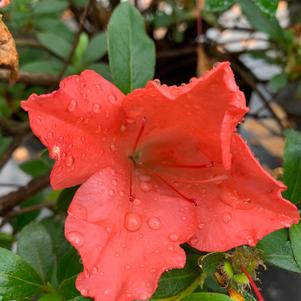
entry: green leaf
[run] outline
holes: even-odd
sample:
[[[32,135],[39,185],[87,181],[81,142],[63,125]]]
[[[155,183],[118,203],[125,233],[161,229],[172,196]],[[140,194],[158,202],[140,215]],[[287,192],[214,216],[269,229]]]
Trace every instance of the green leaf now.
[[[125,93],[128,93],[136,88],[143,87],[147,81],[152,79],[154,74],[155,60],[155,49],[153,41],[146,35],[144,25],[144,20],[136,8],[127,2],[123,2],[114,10],[108,26],[108,50],[110,67],[114,83]]]
[[[63,300],[62,296],[59,295],[55,293],[52,293],[44,295],[39,299],[37,300],[39,301],[63,301]]]
[[[285,86],[286,86],[287,82],[288,82],[288,78],[286,74],[284,73],[280,73],[282,74],[278,74],[273,77],[272,78],[269,82],[268,84],[270,88],[273,92],[277,92],[277,91]]]
[[[32,176],[32,177],[36,177],[41,176],[47,173],[51,169],[43,160],[39,159],[34,159],[21,163],[19,166],[20,169],[26,173]]]
[[[80,69],[80,68],[82,64],[83,56],[86,51],[88,46],[89,38],[87,34],[85,33],[81,33],[76,49],[72,59],[72,64],[76,67]]]
[[[12,244],[14,241],[14,237],[11,235],[6,233],[0,232],[0,247],[3,248],[10,249]]]
[[[34,270],[24,261],[21,258],[10,251],[0,248],[0,291],[1,301],[23,300],[27,297],[31,297],[42,289],[42,280]]]
[[[58,13],[62,14],[68,5],[68,3],[67,1],[55,0],[50,1],[48,0],[44,0],[37,2],[33,7],[33,13],[36,14],[51,14]]]
[[[76,187],[72,187],[64,189],[60,194],[57,201],[57,207],[60,212],[67,212],[67,210],[79,186],[74,186]]]
[[[301,270],[294,258],[292,248],[289,240],[288,239],[288,233],[287,229],[283,229],[272,233],[264,238],[257,244],[256,248],[262,252],[262,257],[264,261],[275,266],[291,271],[296,272],[301,272]]]
[[[182,301],[234,301],[226,295],[215,293],[195,293],[188,296],[184,298],[180,300]]]
[[[225,257],[224,253],[221,253],[218,252],[214,253],[210,253],[202,257],[200,261],[201,266],[204,272],[209,276],[213,275],[216,271],[219,265],[221,264]]]
[[[254,1],[246,0],[238,0],[238,4],[239,3],[243,12],[252,26],[259,31],[265,32],[269,35],[271,39],[281,44],[285,48],[287,45],[287,37],[285,31],[281,27],[278,21],[275,17],[269,17],[264,14],[257,6]]]
[[[51,278],[51,274],[54,260],[52,243],[51,238],[44,226],[40,224],[32,223],[23,228],[23,229],[19,234],[17,244],[17,251],[21,258],[23,258],[26,262],[32,266],[41,277],[45,283]]]
[[[301,202],[301,133],[293,130],[287,130],[286,133],[286,140],[284,156],[284,174],[283,179],[285,184],[288,188],[284,193],[284,197],[288,199],[293,203],[297,204]]]
[[[40,43],[46,48],[58,56],[63,59],[67,59],[70,53],[71,49],[71,44],[70,44],[63,38],[60,35],[49,32],[45,32],[47,33],[39,33],[38,32],[37,37]]]
[[[255,3],[263,13],[269,16],[271,16],[275,15],[278,5],[279,0],[254,0]]]
[[[201,271],[198,265],[198,261],[199,255],[188,255],[186,264],[183,269],[175,269],[164,273],[160,278],[158,287],[156,291],[152,297],[152,300],[164,298],[177,295],[182,291],[191,285],[200,275]]]
[[[87,301],[92,300],[92,299],[79,296],[72,299],[67,300],[69,301]]]
[[[112,78],[110,69],[106,64],[100,63],[97,63],[90,65],[86,68],[93,70],[102,76],[106,79],[110,81],[112,81]]]
[[[2,136],[1,132],[0,135],[0,158],[6,150],[10,143],[12,139],[10,137],[6,137]]]
[[[90,64],[97,61],[105,55],[107,51],[107,39],[106,34],[105,32],[101,32],[92,37],[85,52],[83,56],[83,62],[86,64]]]
[[[79,294],[78,290],[75,287],[75,281],[77,277],[77,275],[75,275],[71,277],[64,280],[60,285],[59,290],[62,295],[67,299],[69,299],[77,297]]]
[[[289,234],[293,252],[295,259],[301,270],[301,223],[294,225],[289,229]]]
[[[205,10],[211,12],[218,12],[223,11],[230,7],[233,3],[234,5],[235,0],[206,0],[205,3]]]
[[[62,65],[60,61],[59,60],[55,60],[51,59],[53,60],[35,60],[34,62],[30,62],[21,66],[21,71],[33,73],[45,73],[53,75],[57,75],[60,71],[62,67]]]

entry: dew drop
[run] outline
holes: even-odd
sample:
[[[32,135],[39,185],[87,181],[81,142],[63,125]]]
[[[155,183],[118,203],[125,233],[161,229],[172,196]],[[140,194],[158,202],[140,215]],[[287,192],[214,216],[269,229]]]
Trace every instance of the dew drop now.
[[[224,223],[228,224],[231,220],[232,218],[231,213],[227,212],[225,214],[224,212],[223,219]]]
[[[107,295],[109,294],[109,290],[105,289],[107,290],[104,290],[104,294]]]
[[[96,134],[99,134],[102,130],[102,126],[100,125],[98,125],[95,131]]]
[[[157,217],[152,217],[148,219],[148,223],[147,221],[149,227],[153,230],[157,230],[161,229],[161,220]]]
[[[114,153],[117,149],[117,148],[116,144],[112,143],[110,146],[111,149]]]
[[[125,217],[125,224],[124,222],[125,228],[129,231],[134,232],[140,229],[140,228],[142,224],[142,220],[140,216],[134,213],[127,213]]]
[[[149,271],[152,273],[156,273],[156,269],[154,268]]]
[[[120,130],[123,134],[126,130],[126,125],[122,124],[120,128]]]
[[[66,159],[65,163],[67,167],[71,167],[72,166],[74,162],[74,158],[71,156],[67,156]]]
[[[109,101],[114,104],[116,103],[117,99],[117,97],[116,96],[112,94],[112,95],[109,96]]]
[[[128,264],[126,264],[125,267],[126,270],[128,270],[132,267]]]
[[[96,104],[94,104],[92,109],[94,113],[96,113],[100,112],[101,107],[100,104],[94,103]]]
[[[77,105],[77,101],[73,99],[74,100],[71,100],[69,104],[67,109],[68,109],[69,112],[74,112],[76,109]]]
[[[179,237],[177,234],[174,233],[169,235],[169,239],[174,242],[178,241]]]
[[[60,147],[55,145],[51,150],[49,155],[52,159],[57,160],[61,159],[60,158]]]
[[[136,198],[133,200],[133,204],[136,206],[137,206],[141,205],[142,201],[140,199]]]
[[[81,234],[78,232],[68,232],[70,233],[66,233],[68,234],[66,235],[68,239],[73,245],[77,247],[81,247],[82,246],[84,242],[84,238],[83,238],[82,234]]]
[[[92,274],[97,274],[98,272],[98,267],[94,266],[96,267],[93,267],[92,272]]]
[[[194,236],[194,238],[193,236],[190,240],[190,244],[193,246],[196,246],[198,243],[198,238]]]
[[[199,223],[198,225],[198,229],[203,229],[205,225],[204,223]]]
[[[155,254],[159,254],[160,252],[157,248],[154,252]]]
[[[88,290],[84,289],[83,289],[80,291],[83,296],[87,296],[88,294]]]
[[[152,81],[158,85],[161,85],[161,81],[158,79],[155,79]]]
[[[150,282],[146,282],[145,285],[147,288],[151,287],[151,283]]]
[[[112,228],[110,227],[106,227],[106,231],[107,233],[111,233],[112,232]]]
[[[247,241],[248,243],[248,245],[253,246],[257,245],[256,244],[256,240],[254,238],[250,237],[249,237]]]
[[[140,187],[143,192],[147,192],[151,191],[152,187],[153,186],[149,183],[145,182],[141,182],[140,185]]]
[[[71,209],[72,215],[76,216],[76,217],[81,219],[85,221],[86,219],[87,221],[87,209],[83,206],[79,204],[73,204],[72,206],[71,204]]]
[[[113,179],[112,182],[113,185],[116,186],[117,186],[118,183],[116,179]]]
[[[174,251],[174,246],[172,245],[168,245],[167,249],[170,251]]]

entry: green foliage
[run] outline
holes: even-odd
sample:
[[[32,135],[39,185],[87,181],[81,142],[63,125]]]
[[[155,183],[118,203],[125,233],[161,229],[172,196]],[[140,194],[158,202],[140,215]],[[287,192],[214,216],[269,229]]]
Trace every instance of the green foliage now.
[[[42,175],[45,174],[50,171],[50,168],[43,160],[39,159],[34,159],[21,163],[19,166],[20,169],[26,173],[34,178]]]
[[[200,269],[198,265],[198,261],[199,255],[188,255],[186,264],[183,269],[175,269],[164,273],[160,279],[158,287],[155,293],[152,297],[152,300],[160,299],[169,297],[174,296],[178,294],[184,290],[200,276]]]
[[[284,174],[283,179],[288,188],[284,193],[284,196],[292,202],[296,204],[301,203],[301,133],[293,130],[286,131],[286,141],[284,157]]]
[[[3,298],[0,300],[7,301],[16,300],[20,301],[25,299],[27,297],[31,297],[37,293],[43,288],[43,284],[42,280],[30,265],[29,265],[18,256],[14,254],[10,251],[2,248],[0,248],[0,296]]]
[[[293,252],[295,259],[298,264],[300,269],[301,269],[301,223],[297,224],[299,225],[293,225],[289,230],[289,234],[291,242]]]
[[[45,283],[51,279],[51,274],[53,266],[54,259],[52,243],[51,238],[44,226],[40,224],[32,223],[23,228],[18,237],[17,245],[18,249],[18,253],[22,259],[32,266],[35,270],[41,277]]]
[[[223,11],[230,7],[231,5],[235,3],[235,0],[206,0],[205,3],[205,10],[215,12]]]
[[[292,247],[290,242],[288,238],[288,229],[283,229],[272,233],[264,238],[258,243],[257,247],[262,253],[262,257],[264,261],[271,264],[284,269],[295,272],[301,272],[301,270],[296,261],[294,257]]]
[[[110,66],[114,83],[125,93],[128,93],[136,88],[143,87],[147,81],[153,78],[155,62],[155,50],[153,41],[146,35],[144,27],[144,20],[137,10],[132,5],[126,2],[119,5],[115,10],[110,20],[108,28],[108,50]]]
[[[188,296],[184,298],[180,300],[182,301],[233,301],[232,299],[225,295],[216,293],[194,293],[189,296]]]
[[[272,91],[275,92],[276,92],[282,88],[285,87],[288,82],[288,78],[286,74],[285,73],[281,73],[276,75],[269,81],[269,86]]]

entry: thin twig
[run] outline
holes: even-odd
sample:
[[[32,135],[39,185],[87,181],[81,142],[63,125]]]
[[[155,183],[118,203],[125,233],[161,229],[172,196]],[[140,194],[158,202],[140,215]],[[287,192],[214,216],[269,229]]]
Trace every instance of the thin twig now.
[[[0,159],[0,171],[2,168],[10,158],[12,154],[18,146],[32,135],[30,131],[30,128],[28,127],[18,133],[13,139]]]
[[[4,216],[6,214],[13,208],[29,197],[33,195],[47,187],[49,184],[49,173],[39,177],[32,180],[26,185],[22,187],[17,190],[0,197],[0,216]]]
[[[28,84],[38,85],[43,86],[49,86],[57,84],[57,78],[51,75],[43,73],[36,73],[20,72],[19,75],[17,82],[22,82]],[[8,81],[10,76],[10,71],[6,69],[0,69],[0,80],[3,80]]]
[[[18,207],[14,210],[10,212],[6,215],[6,218],[10,218],[16,216],[26,213],[27,213],[39,210],[45,208],[51,208],[55,207],[56,204],[52,201],[48,201],[50,202],[46,202],[38,204],[33,205],[28,207],[22,208],[18,208]]]
[[[78,32],[77,32],[75,37],[73,43],[71,50],[67,59],[64,64],[63,68],[60,73],[57,80],[58,82],[63,78],[66,71],[71,62],[77,47],[80,37],[81,34],[84,28],[84,24],[88,14],[90,7],[92,4],[92,0],[89,0],[84,10],[80,20]]]

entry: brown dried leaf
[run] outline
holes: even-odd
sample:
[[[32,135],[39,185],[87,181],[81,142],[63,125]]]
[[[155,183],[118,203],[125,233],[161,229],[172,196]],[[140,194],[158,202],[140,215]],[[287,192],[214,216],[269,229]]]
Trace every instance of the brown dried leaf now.
[[[16,81],[18,79],[19,73],[18,53],[17,52],[15,42],[11,34],[6,26],[2,20],[1,15],[0,17],[0,65],[3,65],[7,67],[11,70],[10,78],[10,82],[12,83]],[[1,6],[1,1],[0,4]]]

